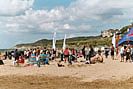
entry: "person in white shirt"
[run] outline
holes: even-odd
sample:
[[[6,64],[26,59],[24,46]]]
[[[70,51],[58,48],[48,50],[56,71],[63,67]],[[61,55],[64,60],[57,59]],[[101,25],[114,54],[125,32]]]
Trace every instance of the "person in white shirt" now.
[[[122,45],[120,53],[121,57],[121,61],[119,62],[124,62],[124,46]]]
[[[133,63],[133,44],[131,47],[131,60]]]

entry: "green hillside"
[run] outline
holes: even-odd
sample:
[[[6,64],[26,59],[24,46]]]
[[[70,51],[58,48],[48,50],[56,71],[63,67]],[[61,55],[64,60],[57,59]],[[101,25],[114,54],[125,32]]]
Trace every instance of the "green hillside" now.
[[[74,47],[78,47],[84,45],[92,45],[96,46],[101,45],[110,45],[111,41],[111,38],[102,38],[99,36],[91,36],[89,37],[79,37],[69,38],[66,40],[66,44],[69,46]],[[19,44],[15,46],[18,47],[24,47],[22,46],[29,47],[33,47],[37,46],[46,47],[52,47],[52,40],[43,39],[38,41],[37,41],[33,43],[23,44]],[[63,44],[63,39],[61,40],[57,40],[56,45],[58,48],[61,48]]]
[[[68,38],[66,41],[66,45],[69,47],[79,47],[83,45],[87,45],[100,46],[107,45],[107,46],[111,45],[111,42],[112,38],[103,38],[100,36],[89,36],[87,37],[78,37]],[[27,47],[35,47],[39,46],[44,47],[52,47],[52,40],[45,39],[39,40],[33,43],[23,44],[19,44],[14,47],[24,47],[22,46]],[[63,39],[61,40],[57,40],[56,45],[57,48],[61,48],[63,44]],[[127,26],[123,27],[121,30],[120,28],[120,33],[123,35],[126,33],[129,26]]]

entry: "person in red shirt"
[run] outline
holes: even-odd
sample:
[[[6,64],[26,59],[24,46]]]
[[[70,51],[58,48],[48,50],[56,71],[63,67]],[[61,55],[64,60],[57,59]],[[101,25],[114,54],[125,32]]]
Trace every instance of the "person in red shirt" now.
[[[64,52],[64,60],[65,62],[69,60],[69,52],[67,47]]]
[[[18,62],[23,64],[24,62],[24,59],[21,55],[19,58],[21,60]]]
[[[73,47],[72,52],[72,61],[75,61],[76,63],[76,54],[75,56],[76,53]]]

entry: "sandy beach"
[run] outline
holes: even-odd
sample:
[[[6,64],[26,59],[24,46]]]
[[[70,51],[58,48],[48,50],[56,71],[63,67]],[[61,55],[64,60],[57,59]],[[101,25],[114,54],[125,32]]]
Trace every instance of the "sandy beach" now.
[[[81,62],[77,63],[73,63],[75,64],[68,66],[69,65],[65,64],[64,63],[65,67],[57,67],[56,61],[53,61],[49,64],[51,65],[41,65],[41,67],[40,68],[36,66],[22,67],[13,67],[12,64],[12,60],[4,60],[5,65],[1,65],[0,68],[1,68],[0,73],[0,89],[21,89],[25,88],[26,89],[30,89],[31,86],[32,88],[33,89],[93,89],[102,89],[107,88],[112,89],[116,88],[117,89],[119,86],[119,89],[129,89],[133,86],[132,84],[133,78],[132,79],[133,73],[133,69],[132,71],[133,65],[132,63],[119,62],[121,61],[119,60],[111,60],[111,59],[110,55],[108,59],[105,59],[104,57],[104,63],[100,64],[85,64]],[[83,58],[79,58],[78,61],[83,60]],[[117,58],[118,59],[119,58],[120,59],[119,55]],[[126,86],[125,84],[126,81]]]

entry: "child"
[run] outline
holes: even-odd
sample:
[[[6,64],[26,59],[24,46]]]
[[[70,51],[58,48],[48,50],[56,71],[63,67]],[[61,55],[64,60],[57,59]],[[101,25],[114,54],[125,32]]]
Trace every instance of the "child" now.
[[[61,61],[58,62],[58,67],[63,67],[65,66],[61,64]]]

